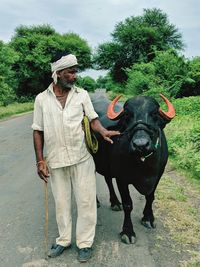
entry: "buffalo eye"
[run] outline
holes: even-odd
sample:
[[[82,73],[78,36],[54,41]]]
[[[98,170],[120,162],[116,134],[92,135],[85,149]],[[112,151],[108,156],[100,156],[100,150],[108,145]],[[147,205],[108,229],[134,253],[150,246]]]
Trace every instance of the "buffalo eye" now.
[[[131,118],[135,117],[134,116],[134,114],[129,112],[130,111],[125,111],[124,114],[124,120],[127,122],[129,122]]]
[[[158,112],[157,111],[153,111],[151,114],[152,119],[155,121],[159,120],[158,119]]]

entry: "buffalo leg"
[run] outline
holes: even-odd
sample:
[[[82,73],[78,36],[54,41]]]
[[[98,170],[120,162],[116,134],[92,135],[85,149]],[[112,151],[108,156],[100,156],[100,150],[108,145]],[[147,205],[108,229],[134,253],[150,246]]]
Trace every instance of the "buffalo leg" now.
[[[131,244],[135,243],[136,239],[136,237],[135,233],[133,229],[133,225],[131,219],[131,212],[133,208],[132,202],[129,191],[128,186],[129,185],[124,184],[117,179],[117,183],[119,191],[121,196],[123,209],[124,211],[124,219],[122,231],[120,234],[121,238],[121,241],[127,244]]]
[[[112,180],[113,179],[109,177],[105,177],[105,180],[107,184],[109,191],[110,197],[111,209],[115,211],[120,211],[122,210],[122,206],[117,197],[113,186]]]
[[[151,228],[155,228],[154,219],[153,211],[152,206],[154,200],[154,196],[155,190],[150,194],[151,195],[145,196],[146,200],[146,204],[144,208],[143,215],[144,215],[141,221],[142,225],[143,225],[148,228],[151,229]]]
[[[97,208],[99,208],[101,205],[99,200],[97,196],[96,197]]]

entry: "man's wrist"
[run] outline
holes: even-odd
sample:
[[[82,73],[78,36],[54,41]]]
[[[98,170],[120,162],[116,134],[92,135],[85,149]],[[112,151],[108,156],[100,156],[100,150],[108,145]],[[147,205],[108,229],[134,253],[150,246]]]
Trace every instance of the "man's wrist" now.
[[[106,130],[103,126],[100,131],[100,133],[103,137],[106,133],[107,131],[107,128]]]
[[[46,162],[44,160],[40,160],[36,162],[36,166],[37,166],[41,163],[42,163]]]

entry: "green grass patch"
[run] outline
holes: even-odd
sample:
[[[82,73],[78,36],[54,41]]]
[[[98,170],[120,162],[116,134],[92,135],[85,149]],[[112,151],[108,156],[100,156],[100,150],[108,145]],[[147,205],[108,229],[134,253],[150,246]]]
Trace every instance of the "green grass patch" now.
[[[7,118],[11,116],[26,112],[31,111],[33,110],[34,104],[33,102],[29,102],[27,103],[13,103],[5,107],[4,106],[0,106],[0,119]]]

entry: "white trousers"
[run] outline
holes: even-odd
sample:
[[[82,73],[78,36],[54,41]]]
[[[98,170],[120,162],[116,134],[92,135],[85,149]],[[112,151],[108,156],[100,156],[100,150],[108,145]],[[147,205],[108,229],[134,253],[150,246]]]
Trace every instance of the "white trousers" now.
[[[92,246],[94,240],[97,217],[96,190],[96,186],[95,167],[94,162],[92,157],[91,157],[85,161],[75,165],[61,168],[53,169],[50,170],[51,178],[50,177],[51,182],[52,192],[54,197],[55,203],[57,225],[58,225],[59,236],[56,240],[56,243],[63,246],[67,246],[71,244],[72,228],[71,201],[71,193],[72,188],[75,196],[77,207],[76,239],[76,244],[78,248],[83,248]]]

